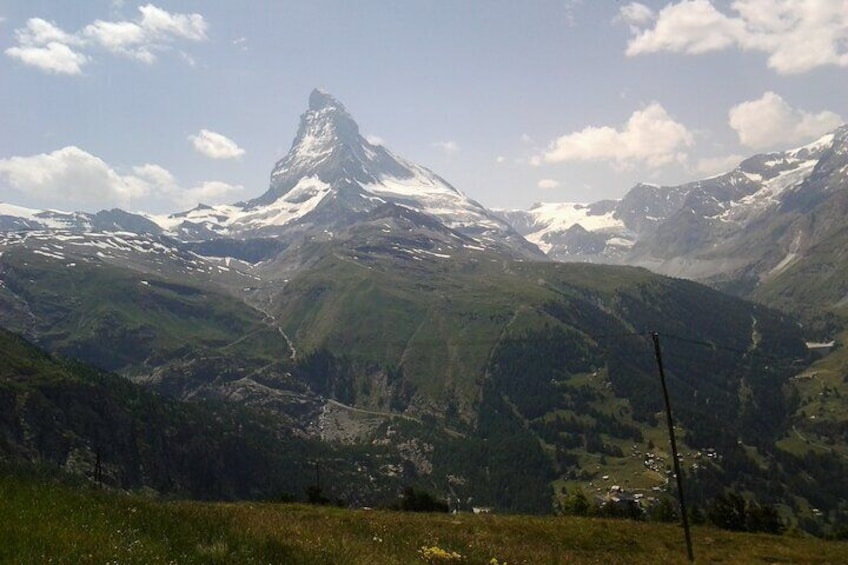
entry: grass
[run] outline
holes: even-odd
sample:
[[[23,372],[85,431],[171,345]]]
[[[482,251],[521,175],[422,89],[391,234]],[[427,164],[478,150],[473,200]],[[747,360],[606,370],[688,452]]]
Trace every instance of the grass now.
[[[653,275],[642,269],[614,268],[577,264],[567,266],[477,259],[446,263],[442,261],[415,262],[400,272],[381,260],[362,261],[344,250],[326,254],[319,264],[292,277],[273,300],[275,317],[283,322],[286,333],[294,339],[303,353],[325,346],[353,358],[390,366],[403,366],[405,380],[413,384],[418,393],[441,400],[440,396],[460,398],[469,401],[477,397],[481,380],[486,372],[493,346],[504,336],[519,335],[522,331],[566,324],[544,311],[544,304],[559,300],[567,310],[576,312],[583,306],[584,296],[611,293],[649,281]],[[581,331],[594,330],[601,333],[609,328],[584,327],[588,322],[579,323],[575,314],[575,339],[582,341]]]
[[[0,563],[179,563],[393,564],[438,563],[492,564],[621,563],[686,563],[681,528],[672,525],[580,518],[427,514],[414,514],[278,504],[171,502],[8,477],[0,478]],[[738,534],[698,527],[693,530],[694,551],[698,562],[766,563],[844,563],[848,545],[803,537]]]
[[[799,394],[799,405],[795,414],[796,424],[787,432],[787,436],[778,442],[779,447],[797,456],[801,456],[808,451],[819,453],[834,453],[842,457],[848,457],[848,446],[838,433],[827,433],[832,429],[840,429],[848,418],[848,380],[845,375],[848,374],[848,349],[843,344],[848,343],[848,331],[834,336],[839,346],[830,354],[818,360],[795,377],[794,382]]]
[[[30,328],[32,320],[25,319],[26,324],[12,329],[30,334],[52,351],[83,359],[105,369],[130,373],[149,362],[155,363],[182,355],[185,350],[208,351],[225,350],[228,355],[257,360],[263,364],[277,358],[279,350],[286,351],[287,345],[276,329],[268,325],[262,313],[245,306],[244,302],[195,281],[172,283],[157,275],[144,275],[104,264],[80,261],[72,268],[24,250],[4,254],[3,261],[9,272],[5,279],[7,295],[14,291],[14,304],[23,303],[39,323]]]

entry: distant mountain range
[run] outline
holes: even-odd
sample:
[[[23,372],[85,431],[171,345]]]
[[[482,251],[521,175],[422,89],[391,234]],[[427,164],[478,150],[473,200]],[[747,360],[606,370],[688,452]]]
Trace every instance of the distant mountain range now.
[[[667,488],[665,437],[651,333],[666,335],[668,377],[690,473],[699,486],[692,494],[701,505],[728,486],[786,506],[786,515],[814,519],[813,507],[826,509],[835,524],[848,503],[842,409],[826,410],[812,390],[819,382],[796,378],[814,361],[803,340],[845,327],[838,315],[845,293],[846,127],[806,147],[749,159],[725,175],[676,187],[636,186],[621,201],[540,205],[528,212],[491,212],[433,173],[365,140],[344,105],[324,91],[314,90],[288,154],[274,165],[267,192],[246,202],[197,208],[172,215],[135,214],[115,209],[94,214],[31,210],[0,203],[0,326],[47,350],[121,375],[147,389],[183,401],[232,404],[268,419],[270,428],[351,451],[338,476],[359,476],[344,493],[347,500],[371,500],[404,482],[514,512],[548,512],[561,498],[563,485],[601,490],[607,479],[650,497]],[[46,452],[20,434],[21,425],[7,421],[10,448],[65,465],[67,453]],[[786,312],[838,316],[826,324],[802,326]],[[658,275],[642,267],[699,280],[766,304],[757,304],[692,281]],[[77,429],[73,449],[91,456],[90,438]],[[801,435],[835,446],[824,453],[797,439]],[[826,481],[837,497],[822,496],[815,483]],[[13,388],[28,379],[26,369],[15,373]],[[810,461],[804,478],[796,473]]]
[[[848,202],[848,124],[808,145],[786,151],[753,156],[728,173],[677,186],[636,185],[619,201],[602,201],[591,204],[556,203],[535,205],[530,211],[499,211],[502,217],[555,260],[582,261],[645,266],[655,272],[702,281],[747,296],[768,296],[770,289],[783,286],[789,275],[821,262],[823,249],[848,245],[844,228]],[[816,290],[827,280],[812,277],[805,282],[815,299],[823,299],[822,307],[848,303],[848,287],[821,298]],[[831,257],[834,268],[840,262]],[[780,307],[792,307],[784,301]]]
[[[369,143],[342,104],[325,91],[314,90],[288,154],[273,167],[269,190],[250,201],[229,205],[205,206],[166,216],[135,214],[116,209],[92,214],[27,209],[0,202],[0,231],[65,230],[76,232],[121,231],[167,236],[183,242],[193,242],[203,254],[258,259],[293,244],[347,230],[380,208],[396,206],[428,216],[470,244],[505,251],[515,257],[618,264],[643,266],[658,273],[701,281],[746,297],[771,296],[809,263],[818,265],[823,248],[834,248],[833,238],[843,238],[842,221],[848,208],[848,124],[803,147],[751,157],[727,173],[677,186],[636,185],[621,200],[604,200],[593,203],[541,203],[528,210],[489,210],[472,200],[431,171],[394,155],[387,148]],[[848,287],[843,295],[830,293],[822,299],[830,306],[848,303]],[[270,241],[245,247],[242,241],[263,239]]]

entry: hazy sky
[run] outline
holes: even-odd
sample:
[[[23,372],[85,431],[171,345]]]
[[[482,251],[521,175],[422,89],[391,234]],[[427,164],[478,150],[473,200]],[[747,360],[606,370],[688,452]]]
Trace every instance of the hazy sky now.
[[[803,145],[848,120],[848,0],[690,0],[629,2],[610,0],[197,0],[139,2],[99,0],[0,0],[0,201],[31,207],[94,211],[110,207],[158,212],[254,198],[266,190],[272,165],[287,152],[311,90],[322,86],[345,104],[365,135],[408,159],[429,167],[467,194],[491,208],[525,208],[538,201],[586,201],[621,197],[635,182],[678,183],[723,172],[754,153]]]

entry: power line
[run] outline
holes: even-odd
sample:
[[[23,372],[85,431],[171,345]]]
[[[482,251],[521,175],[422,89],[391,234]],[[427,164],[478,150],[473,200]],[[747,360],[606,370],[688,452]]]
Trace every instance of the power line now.
[[[764,351],[757,347],[744,350],[739,348],[710,341],[663,332],[646,331],[638,332],[621,332],[605,334],[589,334],[577,331],[578,334],[588,340],[599,342],[637,337],[649,339],[655,334],[667,339],[702,347],[711,351],[732,353],[741,357],[756,358],[778,362],[786,363],[788,356]],[[413,338],[405,340],[370,339],[342,340],[325,340],[319,348],[324,347],[334,342],[336,346],[399,347],[415,346],[420,347],[464,346],[494,346],[499,344],[499,340],[495,337],[488,339],[417,339]],[[550,341],[550,338],[535,336],[513,336],[503,340],[513,344],[534,343],[540,343],[544,341]]]

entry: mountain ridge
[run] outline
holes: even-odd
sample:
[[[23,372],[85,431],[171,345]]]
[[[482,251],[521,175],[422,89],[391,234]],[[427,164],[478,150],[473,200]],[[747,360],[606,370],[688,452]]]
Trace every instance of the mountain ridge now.
[[[832,210],[841,210],[842,193],[848,188],[848,128],[846,124],[806,145],[785,151],[755,155],[744,160],[733,170],[709,178],[672,186],[637,184],[618,201],[600,201],[592,204],[548,203],[538,205],[528,211],[499,211],[501,216],[511,221],[526,238],[540,246],[552,259],[646,266],[655,272],[701,281],[748,296],[755,296],[757,288],[778,283],[781,273],[796,262],[805,261],[805,252],[821,244],[839,225]]]
[[[274,164],[266,192],[250,200],[228,205],[202,206],[166,216],[129,213],[116,209],[91,214],[33,210],[0,203],[0,228],[8,231],[64,229],[77,232],[124,231],[172,237],[212,256],[235,252],[238,258],[262,259],[255,246],[237,242],[266,238],[279,243],[263,247],[269,254],[322,232],[334,238],[385,203],[406,207],[431,216],[482,246],[502,249],[522,258],[596,262],[644,266],[658,273],[701,281],[752,298],[762,285],[782,285],[780,274],[822,243],[835,221],[828,207],[839,209],[839,188],[848,183],[848,123],[808,144],[782,152],[763,153],[745,159],[732,171],[675,186],[637,184],[620,199],[588,203],[540,203],[528,210],[489,210],[470,199],[433,172],[392,154],[387,148],[369,143],[344,105],[325,90],[314,89],[288,153]],[[810,217],[829,218],[824,227]]]

